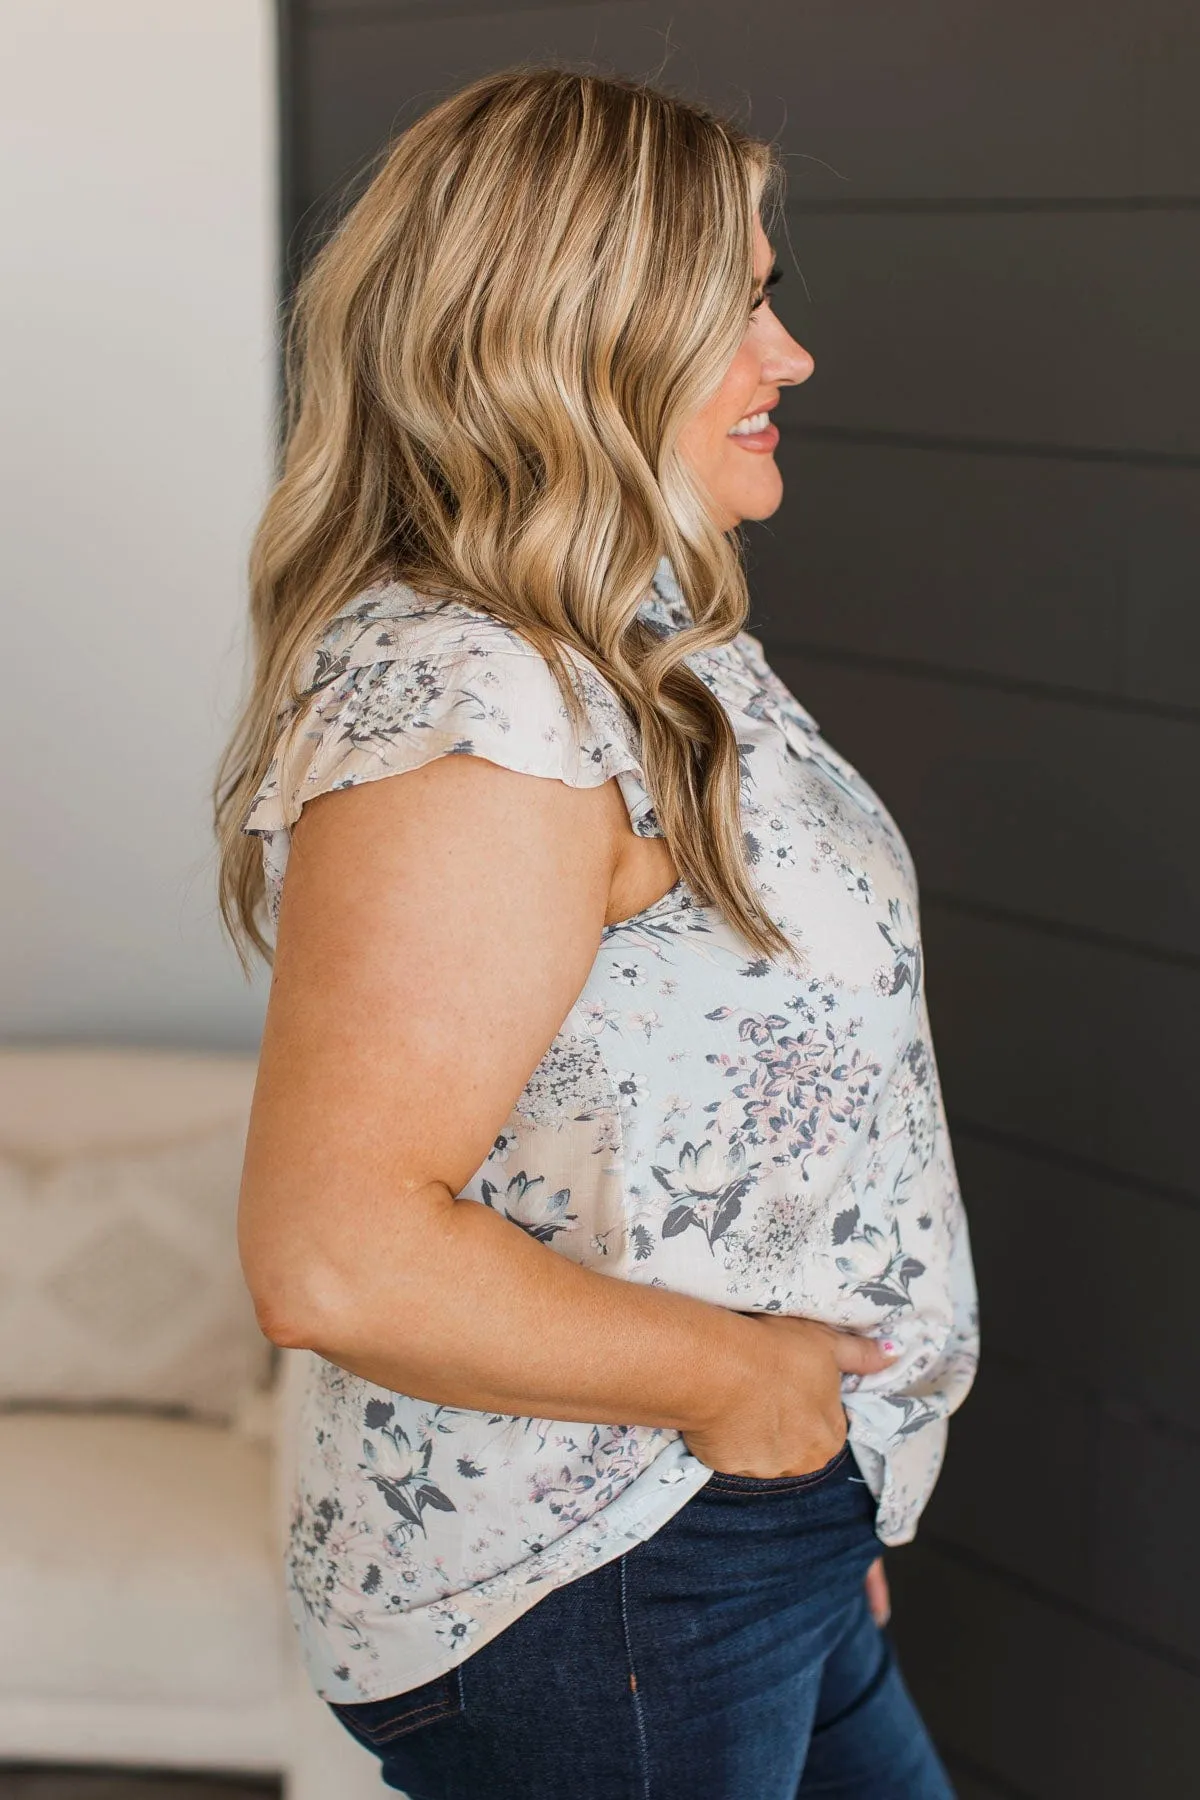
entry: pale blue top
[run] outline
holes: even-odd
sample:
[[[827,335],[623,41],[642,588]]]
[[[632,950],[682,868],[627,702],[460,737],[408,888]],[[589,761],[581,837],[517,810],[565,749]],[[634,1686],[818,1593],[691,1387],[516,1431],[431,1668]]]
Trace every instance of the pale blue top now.
[[[968,1392],[976,1360],[977,1317],[968,1239],[929,1028],[914,867],[898,828],[878,796],[822,738],[818,725],[768,667],[758,639],[745,633],[687,660],[726,707],[741,749],[743,822],[752,870],[766,906],[804,953],[800,962],[763,959],[683,882],[633,919],[606,927],[586,985],[464,1195],[494,1208],[579,1264],[743,1310],[775,1310],[898,1341],[903,1355],[888,1372],[844,1384],[852,1450],[878,1502],[877,1530],[887,1545],[911,1538],[942,1461],[947,1417]],[[313,1684],[324,1698],[353,1703],[403,1693],[452,1667],[548,1593],[653,1534],[711,1475],[674,1430],[492,1415],[406,1398],[319,1360],[305,1405],[288,1570],[290,1603]],[[442,754],[475,754],[518,770],[589,787],[615,776],[639,835],[661,835],[640,765],[636,732],[613,691],[582,657],[576,659],[588,709],[586,740],[578,744],[549,666],[522,638],[478,609],[387,582],[356,596],[327,628],[295,730],[273,762],[243,826],[262,835],[271,914],[277,920],[292,826],[310,796],[415,768]],[[641,615],[664,633],[687,627],[692,616],[664,558]]]

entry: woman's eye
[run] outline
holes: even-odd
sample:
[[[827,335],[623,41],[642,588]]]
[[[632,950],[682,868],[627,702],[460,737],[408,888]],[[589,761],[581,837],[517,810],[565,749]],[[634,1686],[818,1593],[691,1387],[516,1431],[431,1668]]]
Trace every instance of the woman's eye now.
[[[777,264],[762,284],[762,291],[753,301],[750,309],[752,313],[760,306],[767,297],[770,291],[782,279],[783,271]]]

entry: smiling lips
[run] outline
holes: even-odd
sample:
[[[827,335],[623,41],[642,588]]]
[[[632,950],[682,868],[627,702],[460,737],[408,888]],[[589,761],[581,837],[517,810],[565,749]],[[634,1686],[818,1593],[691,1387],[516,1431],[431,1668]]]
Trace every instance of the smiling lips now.
[[[768,411],[762,410],[739,421],[727,434],[740,448],[761,453],[773,451],[779,440],[779,429],[771,423]]]

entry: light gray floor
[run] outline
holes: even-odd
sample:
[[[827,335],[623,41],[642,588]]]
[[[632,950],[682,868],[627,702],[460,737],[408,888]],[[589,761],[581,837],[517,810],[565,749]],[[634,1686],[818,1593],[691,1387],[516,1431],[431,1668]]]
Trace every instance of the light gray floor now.
[[[280,1790],[278,1783],[231,1780],[227,1782],[207,1778],[134,1772],[36,1769],[0,1766],[0,1800],[279,1800]]]

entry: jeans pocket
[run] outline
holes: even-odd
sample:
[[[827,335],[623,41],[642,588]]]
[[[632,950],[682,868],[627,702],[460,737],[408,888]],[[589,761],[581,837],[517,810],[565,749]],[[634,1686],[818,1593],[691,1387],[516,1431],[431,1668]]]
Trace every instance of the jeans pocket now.
[[[373,1749],[383,1749],[395,1740],[423,1726],[462,1713],[464,1705],[460,1665],[407,1692],[380,1700],[358,1703],[326,1702],[330,1709],[352,1736]]]
[[[852,1456],[850,1446],[847,1440],[830,1460],[817,1470],[797,1475],[759,1478],[716,1470],[697,1492],[700,1496],[709,1489],[719,1492],[741,1492],[751,1496],[795,1492],[815,1487],[839,1472]]]

